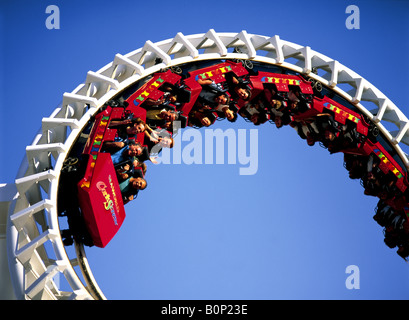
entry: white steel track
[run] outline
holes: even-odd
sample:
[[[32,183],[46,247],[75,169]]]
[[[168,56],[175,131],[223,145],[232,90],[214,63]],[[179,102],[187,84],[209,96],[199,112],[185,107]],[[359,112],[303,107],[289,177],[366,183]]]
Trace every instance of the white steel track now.
[[[409,122],[406,116],[380,91],[369,82],[337,61],[313,50],[307,46],[303,46],[282,40],[277,35],[272,37],[250,34],[245,31],[237,33],[217,33],[212,29],[205,33],[186,36],[179,32],[174,38],[154,43],[147,41],[143,47],[125,55],[117,54],[112,62],[96,72],[89,71],[84,82],[73,91],[63,95],[62,103],[49,117],[43,118],[41,128],[30,146],[26,146],[26,156],[18,173],[15,182],[17,192],[9,204],[6,230],[9,268],[16,299],[106,299],[93,278],[82,247],[77,245],[77,259],[72,260],[68,257],[61,239],[56,207],[58,183],[63,162],[76,138],[92,115],[108,100],[137,81],[161,69],[189,62],[218,59],[246,59],[281,66],[305,74],[330,88],[353,104],[373,121],[394,147],[404,163],[409,169],[409,158],[402,150],[403,144],[409,145]],[[55,276],[64,277],[70,288],[62,291]],[[85,285],[80,279],[73,267],[78,263],[85,274]],[[396,130],[386,130],[385,123],[396,125]],[[346,92],[339,87],[345,83],[352,89]],[[363,102],[369,102],[373,107],[369,109],[363,106]],[[233,53],[233,47],[239,47],[242,53]],[[155,64],[156,58],[161,58],[163,63]],[[318,74],[313,73],[312,69],[319,69]]]

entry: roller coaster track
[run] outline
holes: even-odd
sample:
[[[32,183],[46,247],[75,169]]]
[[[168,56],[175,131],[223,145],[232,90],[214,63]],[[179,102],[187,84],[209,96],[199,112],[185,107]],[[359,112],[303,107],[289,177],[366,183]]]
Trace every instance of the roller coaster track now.
[[[0,240],[7,243],[7,252],[0,251],[4,260],[7,253],[9,274],[2,271],[1,277],[10,278],[16,299],[106,299],[93,276],[82,245],[76,243],[76,258],[70,259],[67,254],[61,238],[56,208],[58,184],[63,163],[72,145],[90,118],[110,99],[139,80],[162,69],[190,62],[223,59],[233,59],[248,60],[282,67],[306,75],[337,93],[355,106],[374,123],[394,148],[406,167],[409,168],[409,159],[402,149],[403,144],[409,145],[409,122],[406,116],[380,91],[369,82],[337,61],[313,50],[309,47],[296,44],[281,39],[277,35],[272,37],[250,34],[245,31],[237,33],[217,33],[212,29],[205,33],[186,36],[179,32],[174,38],[154,43],[147,41],[143,47],[125,55],[117,54],[112,62],[96,72],[89,71],[84,82],[71,92],[64,94],[61,105],[48,117],[43,118],[41,128],[30,145],[26,147],[26,156],[16,177],[14,185],[2,185],[1,189],[10,196],[7,202],[7,221],[1,230],[7,235]],[[64,277],[70,288],[62,291],[56,278]],[[85,282],[81,280],[74,268],[76,264],[80,266]],[[387,123],[397,127],[392,131],[385,128]],[[348,92],[341,89],[341,85],[351,87]],[[240,53],[234,52],[233,47],[240,48]],[[362,104],[374,106],[369,110]],[[318,69],[318,73],[311,72]]]

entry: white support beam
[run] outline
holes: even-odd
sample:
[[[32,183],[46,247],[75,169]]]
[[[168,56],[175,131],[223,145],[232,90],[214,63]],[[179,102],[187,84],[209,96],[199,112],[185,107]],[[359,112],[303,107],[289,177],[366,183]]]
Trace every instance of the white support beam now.
[[[80,129],[79,122],[77,119],[57,118],[43,118],[42,121],[42,127],[43,131],[54,129],[54,128],[64,126],[70,127],[72,129]]]
[[[138,63],[142,66],[145,62],[145,57],[147,53],[153,53],[155,57],[162,59],[162,60],[165,65],[169,65],[171,62],[171,57],[159,47],[155,44],[148,40],[145,44],[141,52],[141,56],[139,59]]]
[[[48,266],[45,272],[35,281],[26,289],[26,295],[31,299],[35,298],[40,293],[45,290],[49,291],[49,284],[53,281],[53,277],[54,277],[58,274],[56,273],[61,273],[65,270],[67,266],[60,263],[61,262],[57,262],[52,265]],[[53,293],[49,293],[48,296],[50,297],[54,297]]]
[[[70,105],[68,104],[74,103],[87,104],[91,106],[92,107],[97,107],[98,101],[96,98],[89,97],[72,93],[64,93],[63,96],[63,106]]]
[[[100,85],[104,85],[106,87],[110,86],[111,87],[114,89],[118,89],[119,85],[119,82],[116,80],[111,78],[97,73],[92,71],[88,71],[85,83],[88,84],[96,83]]]
[[[41,201],[20,211],[17,212],[10,216],[10,218],[13,224],[14,224],[18,231],[21,231],[26,223],[33,215],[34,214],[40,211],[45,209],[48,210],[52,207],[54,206],[53,202],[47,199],[45,199]]]
[[[55,238],[60,237],[59,231],[58,231],[50,229],[44,232],[16,251],[15,255],[22,265],[25,265],[30,260],[34,253],[37,248],[45,243],[45,242]]]
[[[256,55],[256,50],[248,34],[245,30],[244,30],[235,36],[234,40],[227,44],[226,47],[231,47],[239,41],[242,41],[244,45],[248,52],[247,53],[249,59],[253,59]]]
[[[217,34],[213,29],[210,29],[204,36],[203,38],[197,47],[199,49],[209,40],[213,42],[216,50],[214,52],[218,53],[223,57],[227,55],[227,49],[225,45],[223,43],[220,38]],[[207,49],[205,50],[208,52],[212,52],[211,50]]]
[[[47,171],[38,173],[27,176],[22,178],[16,179],[15,184],[20,194],[24,194],[30,187],[41,181],[47,180],[51,180],[56,179],[56,174],[53,170],[49,170]]]
[[[124,56],[120,54],[116,54],[114,59],[113,64],[117,66],[118,65],[124,65],[128,68],[129,68],[135,72],[140,75],[143,74],[144,70],[144,67],[138,64],[125,56]]]
[[[180,31],[175,37],[174,36],[173,42],[169,51],[171,51],[176,44],[182,44],[183,47],[188,51],[190,56],[194,59],[198,57],[199,56],[199,52],[198,51],[188,40]]]

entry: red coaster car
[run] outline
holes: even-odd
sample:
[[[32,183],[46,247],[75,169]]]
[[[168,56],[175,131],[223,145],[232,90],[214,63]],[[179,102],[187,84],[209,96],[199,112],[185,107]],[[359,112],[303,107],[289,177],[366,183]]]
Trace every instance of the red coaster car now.
[[[62,236],[66,244],[72,243],[73,239],[90,246],[94,245],[103,248],[111,241],[120,228],[126,216],[120,188],[110,153],[101,152],[104,141],[112,141],[117,130],[108,128],[111,119],[119,119],[124,116],[124,108],[112,108],[108,106],[95,116],[95,120],[90,122],[88,126],[89,134],[85,142],[78,142],[78,149],[71,152],[72,157],[68,158],[62,171],[62,182],[59,192],[59,215],[68,217],[69,230],[62,231]],[[77,197],[72,195],[72,190],[77,190]]]
[[[87,230],[91,237],[95,246],[100,247],[105,247],[115,235],[121,226],[125,218],[125,212],[120,189],[110,154],[101,152],[101,149],[104,141],[111,140],[114,135],[115,130],[107,128],[111,119],[120,117],[123,112],[122,108],[112,108],[108,106],[105,110],[97,115],[91,132],[83,152],[83,157],[88,158],[84,176],[77,184],[79,204],[86,226]]]
[[[87,229],[92,239],[95,246],[100,247],[105,247],[115,235],[121,226],[126,216],[118,182],[110,154],[106,153],[99,153],[96,155],[91,155],[88,168],[93,170],[92,176],[82,179],[78,184],[78,196],[80,205]]]

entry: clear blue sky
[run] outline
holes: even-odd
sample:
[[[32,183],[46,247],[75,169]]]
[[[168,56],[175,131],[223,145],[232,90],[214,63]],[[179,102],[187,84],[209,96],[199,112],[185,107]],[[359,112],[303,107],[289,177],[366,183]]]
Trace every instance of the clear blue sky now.
[[[290,128],[277,129],[267,122],[258,128],[258,172],[251,176],[239,176],[240,165],[148,165],[149,188],[139,194],[138,200],[128,205],[125,223],[113,241],[105,249],[93,248],[86,250],[95,276],[107,297],[113,299],[409,299],[409,266],[391,249],[384,245],[382,229],[372,218],[377,199],[365,196],[359,182],[350,180],[342,164],[342,154],[331,155],[319,146],[310,147]],[[125,54],[143,46],[148,39],[153,42],[173,38],[178,31],[186,35],[206,32],[212,28],[219,32],[239,32],[244,29],[249,33],[271,36],[278,35],[285,40],[304,45],[339,61],[374,84],[408,115],[409,99],[406,90],[409,77],[407,54],[409,47],[409,1],[313,1],[251,1],[162,1],[148,2],[119,0],[115,2],[91,1],[0,1],[1,69],[0,88],[0,182],[11,182],[15,176],[24,153],[25,146],[30,144],[41,124],[41,119],[50,115],[62,100],[63,93],[73,91],[85,78],[89,70],[96,71],[113,60],[116,53]],[[348,290],[345,285],[346,267],[354,264],[360,269],[360,290]],[[360,8],[360,30],[348,30],[344,24],[348,16],[344,11],[352,3]],[[45,25],[47,5],[58,5],[60,12],[60,30],[48,30]],[[236,130],[255,128],[242,120],[231,126]],[[217,124],[224,129],[229,128],[229,122]]]

